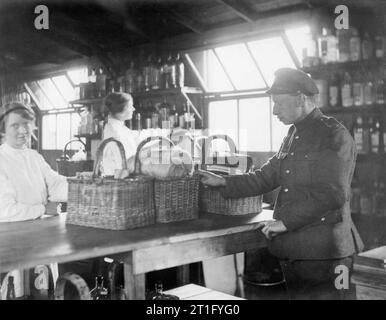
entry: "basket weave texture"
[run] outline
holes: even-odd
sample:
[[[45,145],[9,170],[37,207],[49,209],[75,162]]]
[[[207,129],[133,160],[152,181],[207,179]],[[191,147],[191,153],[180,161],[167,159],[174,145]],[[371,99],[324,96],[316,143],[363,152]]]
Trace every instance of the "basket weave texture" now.
[[[178,221],[197,219],[199,211],[198,201],[199,195],[199,189],[200,177],[196,174],[180,177],[173,177],[162,179],[155,178],[154,183],[155,209],[156,223],[166,223]],[[174,146],[172,141],[167,138],[160,136],[155,137],[150,137],[142,142],[141,142],[140,146],[157,139],[161,141],[166,141],[170,147]]]
[[[115,230],[124,230],[149,225],[155,223],[154,197],[154,186],[152,178],[138,175],[131,178],[120,179],[106,178],[102,178],[98,176],[99,167],[103,154],[103,149],[108,143],[113,142],[117,144],[120,151],[123,169],[127,169],[127,167],[124,149],[121,143],[113,138],[110,138],[103,141],[98,148],[97,153],[97,157],[92,177],[88,178],[82,177],[68,178],[69,188],[66,223],[84,226]],[[136,162],[138,158],[139,147],[137,150]]]
[[[202,185],[200,186],[199,199],[201,210],[205,212],[226,215],[230,216],[245,215],[255,213],[260,213],[262,210],[262,196],[260,195],[251,197],[239,198],[236,199],[232,198],[228,199],[224,198],[218,188],[215,188]],[[223,135],[214,135],[208,137],[204,142],[204,146],[209,147],[212,141],[216,139],[220,139],[225,140],[228,144],[232,153],[237,153],[234,142],[229,136]],[[208,160],[204,157],[204,161]]]

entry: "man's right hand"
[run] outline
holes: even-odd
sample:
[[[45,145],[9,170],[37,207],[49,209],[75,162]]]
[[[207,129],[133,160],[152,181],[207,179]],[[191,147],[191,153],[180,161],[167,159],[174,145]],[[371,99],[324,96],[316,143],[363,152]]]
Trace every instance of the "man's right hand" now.
[[[201,177],[201,182],[205,185],[211,186],[214,187],[225,186],[226,184],[225,178],[221,176],[207,171],[201,170],[196,171],[198,172],[198,173]]]

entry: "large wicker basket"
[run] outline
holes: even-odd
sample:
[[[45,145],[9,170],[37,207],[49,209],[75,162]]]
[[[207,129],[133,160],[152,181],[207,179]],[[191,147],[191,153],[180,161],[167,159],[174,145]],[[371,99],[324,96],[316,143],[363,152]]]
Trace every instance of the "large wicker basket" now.
[[[110,138],[103,141],[98,148],[96,161],[92,177],[83,177],[68,178],[69,186],[67,223],[72,224],[114,230],[121,230],[134,228],[149,225],[155,223],[154,198],[154,186],[152,178],[139,175],[138,170],[133,177],[124,179],[102,178],[98,176],[99,167],[103,154],[103,149],[109,142],[113,142],[117,144],[120,151],[123,169],[127,169],[127,167],[124,149],[121,143],[113,138]],[[138,154],[140,150],[138,147],[136,157],[136,162],[138,162]]]
[[[196,174],[193,174],[177,178],[173,177],[162,179],[154,179],[155,208],[156,222],[161,223],[167,223],[176,221],[189,220],[198,218],[198,197],[200,177]],[[173,147],[173,142],[167,138],[160,136],[155,137],[150,137],[140,143],[140,147],[151,141],[157,140],[166,141],[169,146]]]
[[[251,197],[226,199],[221,194],[218,188],[215,188],[201,185],[200,192],[200,209],[205,212],[232,216],[252,214],[253,213],[260,213],[262,210],[262,196],[259,195]],[[229,136],[223,135],[218,135],[214,136],[211,136],[206,139],[204,146],[208,147],[213,140],[218,139],[226,140],[232,153],[233,161],[237,160],[237,165],[240,166],[240,162],[239,160],[245,161],[246,166],[241,166],[245,168],[244,170],[248,171],[251,163],[250,159],[245,159],[241,158],[242,155],[237,154],[234,142]],[[207,158],[203,152],[204,162],[203,168],[213,171],[216,170],[210,170],[210,166],[204,165]],[[233,164],[229,164],[227,159],[221,163],[224,163],[224,168],[231,166]],[[212,166],[212,168],[220,166],[216,162],[216,166]]]

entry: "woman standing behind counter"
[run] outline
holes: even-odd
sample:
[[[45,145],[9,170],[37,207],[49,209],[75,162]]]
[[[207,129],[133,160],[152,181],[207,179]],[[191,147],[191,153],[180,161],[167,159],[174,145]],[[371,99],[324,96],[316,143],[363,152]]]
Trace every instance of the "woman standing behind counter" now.
[[[136,140],[133,132],[125,125],[125,121],[132,119],[133,112],[135,111],[133,104],[133,99],[130,94],[121,92],[115,92],[109,94],[105,99],[104,104],[108,111],[108,119],[103,131],[103,140],[112,137],[121,142],[125,151],[126,159],[133,157],[135,155],[137,146]],[[103,174],[106,176],[111,176],[115,174],[115,170],[122,169],[121,160],[118,147],[114,144],[110,144],[106,146],[103,156]]]
[[[29,148],[29,144],[34,124],[35,117],[33,110],[29,107],[17,102],[11,102],[2,107],[0,115],[0,127],[1,131],[4,135],[4,142],[0,147],[0,222],[5,222],[29,220],[35,219],[41,217],[45,212],[48,201],[57,202],[67,202],[68,185],[65,177],[54,172],[40,154],[36,151]]]

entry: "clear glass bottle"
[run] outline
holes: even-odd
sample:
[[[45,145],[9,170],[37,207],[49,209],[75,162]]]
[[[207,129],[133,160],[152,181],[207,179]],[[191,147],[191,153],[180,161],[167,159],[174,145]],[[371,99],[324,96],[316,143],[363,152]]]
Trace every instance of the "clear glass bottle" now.
[[[343,63],[349,61],[350,59],[350,31],[347,29],[340,29],[336,31],[337,35],[338,43],[338,61]]]
[[[351,28],[350,45],[350,60],[353,61],[359,61],[361,58],[361,42],[358,31],[355,27]]]
[[[183,88],[185,85],[185,66],[182,57],[179,53],[177,53],[176,58],[176,86],[180,88]]]
[[[136,92],[136,75],[135,62],[132,60],[129,67],[126,71],[125,76],[125,92],[131,93]]]
[[[345,71],[344,76],[341,85],[341,92],[342,106],[345,107],[349,107],[353,106],[352,88],[351,77],[349,73]]]
[[[357,116],[356,120],[353,127],[353,134],[357,149],[358,154],[362,154],[364,153],[363,142],[363,120],[361,116]]]
[[[319,38],[319,52],[321,60],[323,64],[334,62],[336,62],[338,57],[338,53],[337,40],[336,36],[332,34],[331,29],[327,28],[323,28],[322,30],[322,34]]]
[[[362,59],[365,60],[371,59],[373,56],[373,42],[368,32],[365,32],[362,41]]]
[[[378,30],[376,34],[374,39],[375,55],[376,58],[382,58],[385,56],[386,44],[386,40],[384,36],[383,37],[383,32],[382,30]]]
[[[370,118],[369,121],[370,130],[371,142],[371,152],[375,154],[378,154],[380,151],[380,122],[377,120],[373,121],[375,120],[372,118]]]
[[[329,83],[329,104],[331,107],[335,107],[339,106],[340,88],[339,77],[338,73],[332,73]]]
[[[372,75],[372,74],[370,71],[365,73],[364,86],[364,104],[367,105],[372,105],[374,102],[374,95],[375,97],[374,90],[374,85]]]
[[[381,70],[377,75],[375,90],[375,103],[377,104],[381,104],[381,105],[385,103],[385,78],[385,70]]]
[[[104,280],[103,276],[99,275],[98,275],[95,280],[95,287],[90,291],[90,295],[93,300],[108,300],[108,289],[104,287]]]
[[[364,86],[362,78],[361,73],[357,72],[354,73],[352,88],[353,96],[353,105],[356,106],[362,106],[364,103]]]

